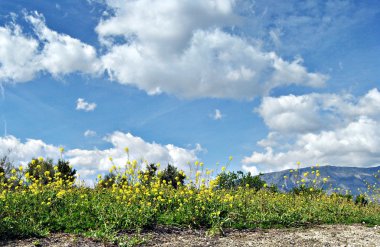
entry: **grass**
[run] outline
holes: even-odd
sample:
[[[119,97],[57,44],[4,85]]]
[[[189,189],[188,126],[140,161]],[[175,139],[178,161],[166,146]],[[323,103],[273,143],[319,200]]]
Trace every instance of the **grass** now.
[[[277,192],[265,187],[259,190],[245,186],[240,186],[230,189],[217,188],[218,178],[212,180],[210,175],[202,179],[203,172],[195,172],[194,182],[183,185],[178,182],[178,188],[174,188],[171,183],[160,180],[157,176],[148,178],[141,175],[137,166],[130,162],[130,166],[118,171],[114,180],[120,179],[108,187],[102,186],[91,188],[76,185],[71,181],[60,178],[53,179],[47,184],[41,182],[42,178],[37,179],[29,177],[18,181],[20,185],[0,183],[0,239],[45,236],[50,233],[61,232],[79,234],[120,244],[125,243],[139,243],[139,238],[125,239],[119,233],[125,231],[139,231],[143,229],[151,229],[158,225],[200,228],[207,228],[210,234],[221,234],[225,228],[245,229],[301,226],[313,224],[340,224],[365,223],[371,225],[380,225],[380,205],[376,203],[360,204],[346,197],[335,194],[328,195],[317,189],[311,190],[302,190],[298,193]],[[104,184],[104,180],[100,178],[98,184]]]

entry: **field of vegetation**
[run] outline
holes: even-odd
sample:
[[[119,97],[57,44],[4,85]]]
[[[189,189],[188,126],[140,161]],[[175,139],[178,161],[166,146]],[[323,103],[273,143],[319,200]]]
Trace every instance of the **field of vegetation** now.
[[[232,158],[218,171],[207,170],[203,163],[196,162],[187,174],[170,165],[161,170],[160,165],[127,160],[124,167],[113,166],[106,176],[98,176],[95,187],[91,188],[81,185],[80,181],[76,181],[76,172],[67,161],[61,159],[55,164],[52,160],[40,158],[32,159],[26,167],[14,167],[5,157],[0,162],[0,239],[11,239],[38,236],[45,236],[51,233],[61,232],[78,234],[122,245],[128,245],[140,242],[139,238],[126,239],[121,232],[139,232],[143,230],[152,229],[159,225],[178,227],[205,228],[209,234],[224,234],[224,229],[230,228],[241,229],[296,227],[313,224],[340,224],[365,223],[369,225],[380,225],[380,205],[361,196],[354,198],[349,195],[327,194],[321,189],[329,180],[319,176],[318,168],[307,174],[299,174],[296,188],[287,193],[279,191],[275,186],[267,185],[260,177],[241,172],[228,172],[228,165]]]

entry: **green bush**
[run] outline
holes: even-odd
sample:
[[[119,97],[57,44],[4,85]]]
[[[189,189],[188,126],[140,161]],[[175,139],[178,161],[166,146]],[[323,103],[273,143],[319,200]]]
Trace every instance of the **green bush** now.
[[[238,187],[241,186],[241,187],[249,185],[250,188],[254,188],[257,191],[263,188],[266,182],[261,179],[261,174],[256,176],[252,176],[250,172],[246,173],[244,173],[240,171],[235,172],[223,172],[218,175],[218,182],[217,187],[221,189],[233,189]]]
[[[167,184],[171,184],[176,190],[178,187],[178,185],[183,185],[186,177],[182,172],[178,171],[178,170],[175,166],[168,164],[168,165],[159,175],[159,180],[160,178],[161,182],[166,181]]]

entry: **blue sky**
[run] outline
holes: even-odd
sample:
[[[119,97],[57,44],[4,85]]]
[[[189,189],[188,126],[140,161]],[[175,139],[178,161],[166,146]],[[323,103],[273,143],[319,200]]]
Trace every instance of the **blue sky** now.
[[[125,160],[124,146],[128,146],[132,157],[136,159],[145,158],[152,162],[171,163],[185,169],[187,162],[202,161],[210,168],[215,168],[217,162],[225,163],[231,154],[234,158],[230,168],[258,173],[291,168],[298,160],[306,165],[315,163],[366,167],[380,164],[380,101],[379,82],[380,32],[376,25],[380,22],[380,4],[376,1],[253,1],[234,0],[160,1],[147,0],[127,1],[116,0],[48,1],[6,0],[0,2],[0,77],[1,93],[0,106],[2,133],[0,140],[0,153],[4,154],[11,148],[13,161],[23,163],[35,156],[59,158],[59,146],[65,147],[65,155],[85,179],[93,178],[96,173],[104,173],[110,167],[109,156],[121,165]]]

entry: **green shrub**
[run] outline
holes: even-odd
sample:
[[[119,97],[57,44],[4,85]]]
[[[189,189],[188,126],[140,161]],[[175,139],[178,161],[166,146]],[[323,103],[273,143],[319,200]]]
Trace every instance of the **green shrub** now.
[[[252,176],[250,172],[246,173],[241,172],[243,171],[241,171],[235,172],[223,172],[218,175],[218,182],[217,187],[221,189],[232,189],[236,188],[240,186],[241,187],[249,185],[249,187],[258,190],[262,189],[264,187],[265,183],[266,182],[261,179],[261,174],[256,176]]]
[[[176,190],[178,187],[178,185],[183,185],[186,177],[183,172],[178,171],[178,170],[175,166],[168,164],[168,165],[159,175],[159,180],[160,178],[161,182],[166,181],[166,183],[172,185]]]

